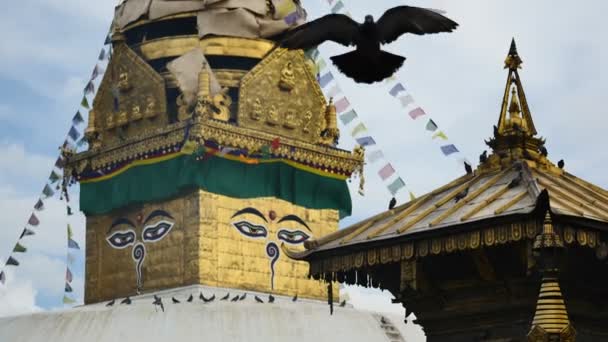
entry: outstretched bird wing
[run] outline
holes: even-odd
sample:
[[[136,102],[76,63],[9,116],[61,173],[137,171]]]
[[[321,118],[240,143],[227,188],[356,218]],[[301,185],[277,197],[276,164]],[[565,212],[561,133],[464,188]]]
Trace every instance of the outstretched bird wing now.
[[[432,10],[417,7],[405,6],[398,6],[386,11],[377,23],[377,28],[380,42],[386,44],[394,41],[405,33],[411,33],[420,35],[443,32],[451,32],[458,27],[458,24],[450,19]]]
[[[359,24],[346,15],[338,14],[329,14],[320,18],[297,27],[291,31],[287,32],[286,38],[281,42],[281,46],[290,49],[309,49],[315,47],[328,40],[347,46],[355,45],[359,38]]]

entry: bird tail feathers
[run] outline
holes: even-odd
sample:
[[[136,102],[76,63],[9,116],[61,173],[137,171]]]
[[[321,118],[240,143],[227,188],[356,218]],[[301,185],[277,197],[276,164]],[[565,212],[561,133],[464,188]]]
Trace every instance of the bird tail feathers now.
[[[338,69],[347,76],[360,83],[372,83],[381,81],[393,75],[403,64],[406,58],[398,55],[383,51],[379,51],[379,54],[374,56],[376,58],[371,58],[360,53],[356,50],[345,54],[331,57],[331,59]]]

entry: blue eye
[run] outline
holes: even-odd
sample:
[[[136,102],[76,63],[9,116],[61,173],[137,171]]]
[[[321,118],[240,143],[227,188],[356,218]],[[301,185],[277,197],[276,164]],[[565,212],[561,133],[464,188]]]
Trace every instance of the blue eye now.
[[[241,233],[249,237],[257,238],[262,237],[267,237],[267,229],[263,226],[259,225],[255,225],[249,222],[245,221],[241,221],[233,223],[234,227],[238,229]]]
[[[161,221],[156,224],[151,226],[146,226],[143,230],[142,237],[144,242],[156,242],[160,240],[166,236],[173,227],[174,223],[166,221]]]
[[[310,237],[309,235],[304,232],[299,230],[291,231],[285,229],[281,229],[277,234],[278,238],[279,239],[286,242],[286,243],[293,244],[300,244],[309,239]]]
[[[113,247],[119,249],[123,249],[133,244],[134,244],[136,235],[134,231],[130,230],[126,231],[119,231],[114,233],[106,238],[107,242]]]

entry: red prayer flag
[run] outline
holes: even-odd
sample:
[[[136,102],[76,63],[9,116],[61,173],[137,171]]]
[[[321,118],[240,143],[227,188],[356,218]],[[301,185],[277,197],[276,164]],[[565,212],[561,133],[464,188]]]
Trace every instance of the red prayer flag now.
[[[427,115],[426,114],[422,108],[418,107],[417,108],[409,112],[410,117],[415,120],[416,119],[421,116]]]
[[[340,113],[347,109],[350,105],[349,101],[346,98],[342,98],[335,103],[335,106],[337,113]]]
[[[383,181],[387,179],[395,173],[395,171],[391,164],[389,163],[381,169],[378,173],[380,177],[381,177]]]

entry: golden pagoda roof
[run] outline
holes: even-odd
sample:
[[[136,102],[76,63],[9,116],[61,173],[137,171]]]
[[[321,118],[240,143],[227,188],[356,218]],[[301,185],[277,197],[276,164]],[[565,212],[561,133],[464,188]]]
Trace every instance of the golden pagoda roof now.
[[[388,240],[403,241],[416,240],[418,236],[445,236],[459,233],[468,226],[488,226],[523,220],[535,211],[541,191],[547,190],[550,201],[550,210],[553,215],[595,222],[601,224],[608,224],[608,192],[567,172],[549,161],[543,139],[536,137],[536,131],[517,70],[522,62],[513,43],[505,63],[509,73],[498,126],[494,128],[494,137],[486,142],[494,151],[490,156],[480,156],[480,165],[470,174],[465,175],[440,188],[403,205],[365,220],[347,228],[307,244],[309,250],[301,253],[289,253],[294,258],[305,259],[314,253],[344,248],[367,245],[385,245]]]

